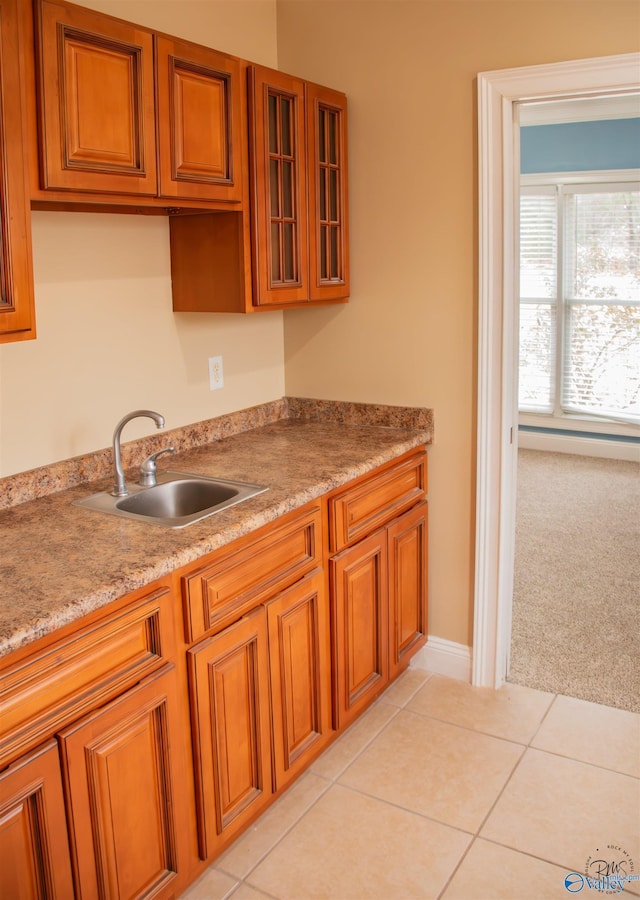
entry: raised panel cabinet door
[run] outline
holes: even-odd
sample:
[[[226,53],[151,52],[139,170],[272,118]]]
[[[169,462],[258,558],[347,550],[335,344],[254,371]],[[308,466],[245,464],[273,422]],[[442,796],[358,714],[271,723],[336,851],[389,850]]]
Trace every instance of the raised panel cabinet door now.
[[[308,146],[309,250],[309,295],[311,301],[347,300],[350,292],[349,265],[348,217],[347,101],[344,94],[318,85],[306,83],[306,103]]]
[[[341,728],[353,721],[387,684],[389,676],[388,655],[388,591],[386,531],[381,530],[329,560],[334,623],[336,700],[335,705],[336,727]]]
[[[309,300],[308,271],[308,244],[304,82],[286,74],[256,66],[249,66],[249,134],[251,161],[251,179],[253,214],[254,302],[258,306],[295,304]]]
[[[329,610],[322,572],[309,576],[267,604],[273,727],[275,788],[279,790],[296,776],[307,764],[310,755],[318,752],[320,746],[326,743],[331,731],[331,682],[329,628]]]
[[[135,25],[56,0],[40,0],[37,6],[36,35],[41,131],[41,175],[43,188],[123,194],[155,195],[157,188],[155,141],[155,107],[152,33]]]
[[[207,859],[214,851],[240,833],[248,822],[266,805],[272,793],[271,728],[269,708],[269,673],[266,616],[262,607],[213,637],[204,640],[188,653],[188,660],[194,740],[199,849],[202,859]]]
[[[412,656],[427,641],[427,502],[422,502],[390,524],[388,528],[389,592],[390,679],[395,678],[408,664]]]
[[[179,743],[175,672],[171,666],[149,678],[117,700],[65,730],[59,736],[63,770],[71,813],[72,856],[79,896],[86,900],[109,898],[171,897],[174,893],[184,824],[179,821],[183,775],[174,756]]]
[[[243,113],[245,88],[240,60],[203,47],[163,37],[156,37],[156,70],[158,109],[158,131],[160,162],[160,196],[241,202],[243,195],[244,155],[246,151],[246,132]]]
[[[31,242],[31,227],[26,178],[24,125],[21,111],[25,102],[17,9],[17,0],[0,0],[0,272],[0,343],[35,338],[35,322]]]
[[[0,896],[9,900],[67,900],[74,896],[64,802],[57,744],[51,741],[17,762],[0,774]]]

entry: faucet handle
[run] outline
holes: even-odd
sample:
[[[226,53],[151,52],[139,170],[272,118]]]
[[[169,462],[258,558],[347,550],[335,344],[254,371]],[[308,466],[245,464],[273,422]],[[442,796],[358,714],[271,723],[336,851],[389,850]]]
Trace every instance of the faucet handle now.
[[[168,447],[155,452],[148,456],[142,463],[140,467],[140,475],[138,484],[142,486],[154,486],[158,483],[156,479],[157,473],[157,468],[156,461],[159,456],[166,453],[174,453],[175,447]]]

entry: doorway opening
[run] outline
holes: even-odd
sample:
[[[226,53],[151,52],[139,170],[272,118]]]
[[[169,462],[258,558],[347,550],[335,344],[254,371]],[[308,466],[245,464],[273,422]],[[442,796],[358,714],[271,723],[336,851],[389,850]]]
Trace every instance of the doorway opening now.
[[[517,471],[517,429],[518,425],[516,308],[517,284],[516,202],[519,196],[519,133],[517,109],[518,103],[638,92],[640,53],[483,73],[478,76],[479,130],[479,230],[480,234],[477,470],[474,635],[472,680],[475,685],[498,687],[505,681],[509,663],[515,544],[515,510]]]

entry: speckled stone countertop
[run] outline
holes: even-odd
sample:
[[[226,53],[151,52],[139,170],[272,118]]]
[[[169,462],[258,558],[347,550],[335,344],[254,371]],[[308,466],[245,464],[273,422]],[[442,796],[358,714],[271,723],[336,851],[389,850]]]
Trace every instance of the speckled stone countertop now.
[[[129,467],[160,447],[177,446],[166,468],[269,485],[266,492],[182,529],[172,529],[98,513],[75,505],[71,501],[111,488],[111,450],[106,450],[0,480],[2,554],[0,562],[0,657],[5,655],[206,554],[414,448],[432,441],[433,422],[431,410],[285,398],[279,401],[123,445],[123,462]],[[127,472],[128,480],[136,480],[136,469]]]

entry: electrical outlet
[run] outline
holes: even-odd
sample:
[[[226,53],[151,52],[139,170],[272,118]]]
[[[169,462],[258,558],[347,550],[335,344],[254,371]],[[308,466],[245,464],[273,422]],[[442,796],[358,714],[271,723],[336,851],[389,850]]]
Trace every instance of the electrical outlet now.
[[[211,391],[223,388],[224,387],[223,364],[222,356],[215,356],[208,359],[209,369],[209,373],[210,389]]]

